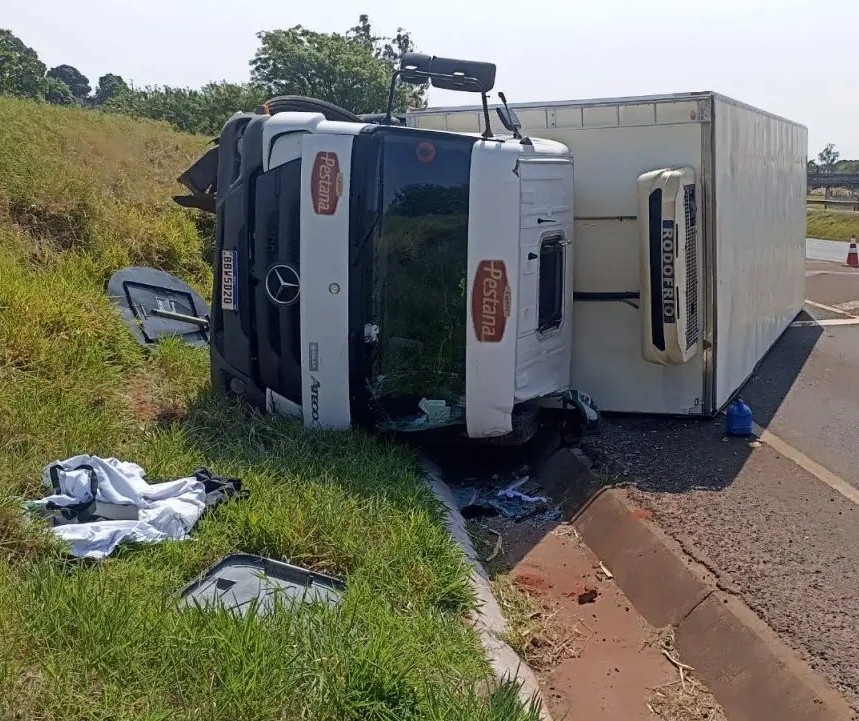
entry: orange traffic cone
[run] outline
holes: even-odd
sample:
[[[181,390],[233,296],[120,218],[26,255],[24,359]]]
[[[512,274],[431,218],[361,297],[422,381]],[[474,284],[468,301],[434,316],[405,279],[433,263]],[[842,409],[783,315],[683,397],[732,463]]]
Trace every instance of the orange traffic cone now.
[[[857,250],[857,243],[855,240],[851,240],[849,244],[848,254],[847,256],[846,265],[853,268],[859,268],[859,250]]]

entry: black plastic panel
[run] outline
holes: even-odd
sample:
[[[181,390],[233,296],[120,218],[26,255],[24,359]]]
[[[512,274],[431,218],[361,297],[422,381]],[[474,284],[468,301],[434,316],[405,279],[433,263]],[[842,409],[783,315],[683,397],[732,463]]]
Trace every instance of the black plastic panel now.
[[[266,276],[273,267],[286,264],[300,273],[300,204],[301,160],[297,159],[259,176],[256,187],[256,201],[253,275],[255,280],[255,321],[258,345],[259,378],[262,384],[296,403],[301,404],[300,334],[300,314],[301,300],[289,306],[276,305],[266,293]]]
[[[241,114],[226,122],[220,138],[214,281],[212,309],[212,379],[216,388],[225,392],[229,387],[231,370],[242,379],[243,387],[259,384],[255,330],[255,279],[251,271],[253,260],[254,207],[257,176],[262,172],[262,130],[269,117],[265,115]],[[232,285],[225,284],[224,271],[231,267]],[[228,308],[224,300],[231,301]],[[262,393],[252,393],[257,398]]]
[[[663,322],[661,311],[662,305],[661,251],[662,237],[662,190],[658,189],[649,194],[649,241],[650,277],[651,285],[650,289],[651,339],[654,346],[661,351],[665,351],[665,340]]]
[[[117,271],[110,279],[107,289],[108,295],[119,310],[129,329],[141,345],[153,344],[166,337],[177,337],[194,345],[207,345],[209,333],[203,328],[188,322],[153,315],[154,310],[168,311],[205,319],[209,318],[209,310],[204,300],[183,281],[163,271],[144,267],[131,267]]]

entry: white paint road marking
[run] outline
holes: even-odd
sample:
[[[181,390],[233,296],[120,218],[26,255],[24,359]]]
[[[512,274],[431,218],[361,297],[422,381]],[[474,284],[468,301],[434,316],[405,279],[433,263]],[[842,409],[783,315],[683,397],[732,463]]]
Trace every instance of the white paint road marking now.
[[[804,327],[827,326],[842,326],[859,325],[859,318],[852,317],[849,318],[813,320],[795,321],[791,323],[790,327],[795,328]]]
[[[817,270],[811,271],[806,271],[805,275],[807,277],[819,275],[838,275],[855,276],[859,277],[859,270],[847,271],[818,270]]]
[[[753,422],[753,429],[761,441],[789,459],[834,490],[855,504],[859,506],[859,490],[774,434]]]
[[[859,300],[852,300],[852,301],[841,303],[835,304],[835,308],[836,307],[844,311],[850,312],[859,309]]]
[[[810,300],[806,298],[805,303],[811,306],[815,307],[832,312],[842,315],[845,315],[850,317],[854,317],[852,314],[835,306],[827,305]]]

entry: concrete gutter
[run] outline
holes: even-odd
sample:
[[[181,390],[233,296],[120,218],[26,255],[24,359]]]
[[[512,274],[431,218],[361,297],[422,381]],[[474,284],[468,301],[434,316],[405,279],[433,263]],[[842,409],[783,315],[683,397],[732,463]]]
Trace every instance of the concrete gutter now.
[[[471,567],[471,581],[478,599],[477,610],[470,615],[496,679],[500,682],[513,681],[519,685],[519,697],[526,709],[534,699],[539,700],[541,709],[540,718],[544,721],[553,721],[543,700],[538,681],[533,671],[501,637],[508,627],[491,589],[489,576],[480,561],[465,527],[465,523],[450,487],[445,483],[440,469],[425,458],[420,462],[427,482],[435,497],[446,507],[446,524],[451,535],[463,551]]]
[[[834,690],[768,627],[740,598],[721,587],[717,578],[649,520],[650,513],[635,506],[622,488],[598,490],[603,483],[580,452],[564,448],[545,464],[541,479],[549,495],[560,502],[587,545],[611,571],[618,586],[643,617],[654,627],[674,626],[676,646],[683,661],[693,666],[699,678],[711,689],[731,721],[759,721],[772,718],[781,721],[847,721],[853,717],[846,701]]]

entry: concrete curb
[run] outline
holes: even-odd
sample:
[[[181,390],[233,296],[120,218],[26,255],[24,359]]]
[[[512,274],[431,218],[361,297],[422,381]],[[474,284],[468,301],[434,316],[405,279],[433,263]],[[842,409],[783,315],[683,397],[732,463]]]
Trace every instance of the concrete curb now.
[[[648,519],[649,513],[636,507],[621,489],[606,489],[592,498],[571,519],[584,541],[612,572],[616,583],[641,614],[654,627],[673,625],[680,658],[694,667],[699,678],[712,690],[731,721],[759,721],[767,718],[782,721],[849,721],[852,717],[849,705],[738,598],[720,590],[715,577],[681,550],[678,545]],[[570,467],[565,479],[586,476],[599,480],[580,459],[570,453],[564,465]],[[550,482],[559,489],[565,478],[555,477]]]
[[[443,481],[440,469],[426,459],[421,459],[421,465],[428,485],[436,497],[446,508],[446,521],[449,532],[462,550],[471,567],[471,581],[478,599],[477,610],[470,615],[496,679],[500,682],[511,680],[519,684],[519,698],[526,707],[536,698],[541,704],[540,718],[544,721],[552,721],[543,698],[537,678],[532,670],[500,636],[507,630],[506,621],[491,590],[489,576],[480,561],[465,527],[465,521],[460,512],[450,487]]]

